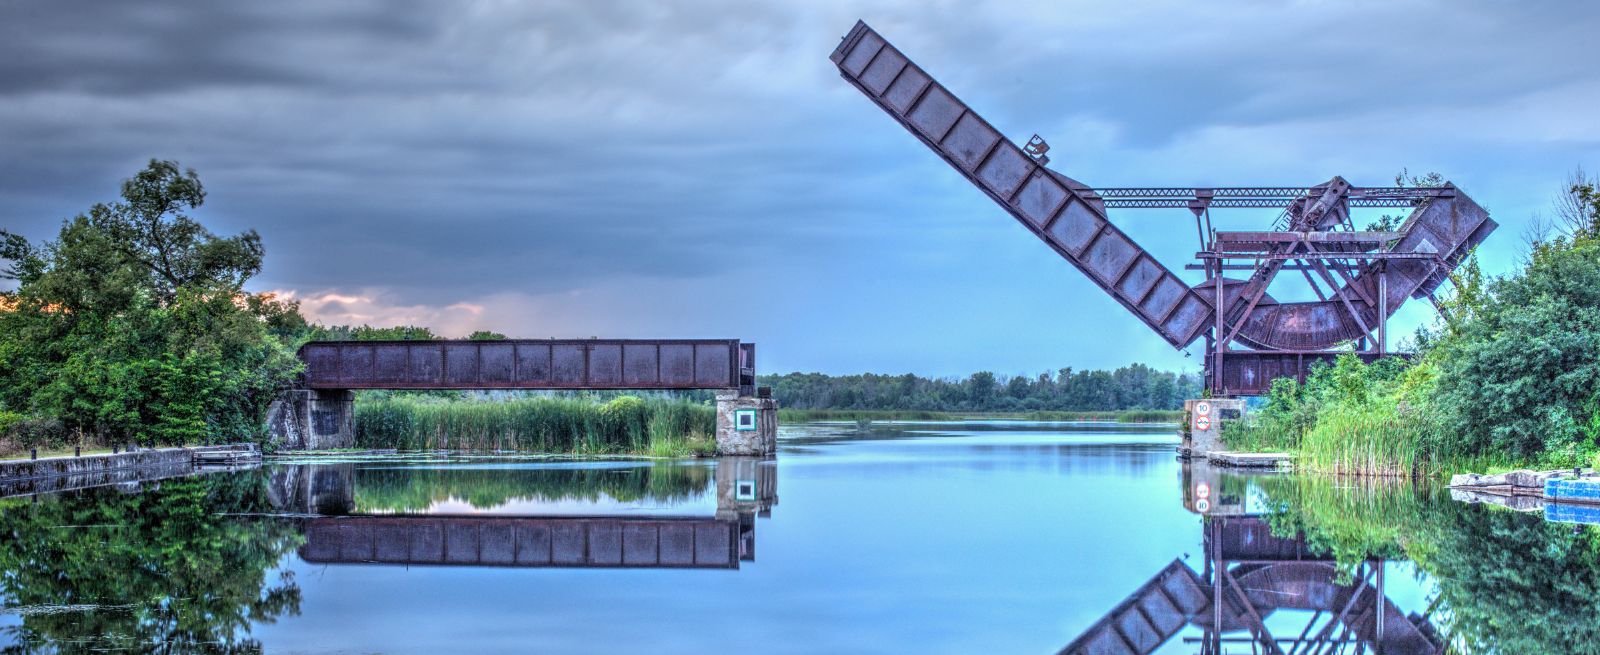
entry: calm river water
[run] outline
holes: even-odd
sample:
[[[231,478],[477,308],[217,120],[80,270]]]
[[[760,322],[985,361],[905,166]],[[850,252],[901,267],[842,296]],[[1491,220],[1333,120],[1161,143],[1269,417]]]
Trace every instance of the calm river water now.
[[[1028,653],[1203,653],[1299,652],[1440,653],[1452,641],[1459,652],[1578,653],[1600,650],[1600,531],[1523,513],[1453,502],[1442,489],[1279,476],[1236,477],[1176,460],[1172,428],[1096,424],[977,422],[786,428],[777,460],[551,462],[509,458],[415,456],[356,462],[296,463],[0,502],[0,644],[18,652],[161,651],[411,653],[641,652],[840,653],[875,652]]]

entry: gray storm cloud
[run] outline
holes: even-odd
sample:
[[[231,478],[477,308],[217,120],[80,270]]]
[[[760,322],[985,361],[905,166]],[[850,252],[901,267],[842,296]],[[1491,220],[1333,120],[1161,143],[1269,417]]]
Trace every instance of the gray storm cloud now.
[[[1359,183],[1386,183],[1400,167],[1441,171],[1474,194],[1508,228],[1484,247],[1490,269],[1514,260],[1518,223],[1542,208],[1566,172],[1600,154],[1600,87],[1590,39],[1599,9],[1589,3],[1412,2],[1171,2],[1144,3],[807,2],[803,3],[538,2],[4,3],[0,17],[0,225],[41,239],[155,156],[197,168],[212,195],[199,215],[220,232],[256,227],[268,244],[267,269],[255,286],[294,294],[315,317],[338,322],[431,322],[453,333],[482,328],[533,336],[738,336],[767,344],[767,364],[783,369],[1031,372],[1059,366],[1191,365],[1034,240],[839,80],[825,57],[857,17],[867,19],[1016,140],[1038,131],[1052,141],[1058,167],[1091,184],[1313,183],[1339,173]],[[1112,217],[1173,264],[1194,252],[1185,215],[1119,214]]]

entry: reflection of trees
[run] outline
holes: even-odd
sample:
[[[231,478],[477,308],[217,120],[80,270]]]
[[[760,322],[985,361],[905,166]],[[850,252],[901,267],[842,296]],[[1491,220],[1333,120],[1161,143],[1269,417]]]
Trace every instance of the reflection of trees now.
[[[1314,553],[1335,555],[1344,566],[1368,557],[1409,558],[1436,583],[1434,620],[1464,653],[1590,653],[1600,641],[1600,528],[1545,522],[1541,514],[1527,514],[1454,502],[1440,490],[1404,485],[1358,484],[1349,480],[1282,478],[1260,482],[1274,502],[1281,503],[1281,512],[1271,517],[1275,532],[1302,531]]]
[[[159,488],[131,495],[104,487],[72,495],[0,505],[0,596],[8,606],[31,608],[19,626],[8,628],[17,644],[9,652],[188,651],[257,652],[262,644],[248,637],[250,625],[299,613],[300,591],[288,571],[269,581],[267,572],[304,540],[291,523],[216,517],[217,512],[268,512],[260,471],[162,481]]]
[[[1421,565],[1439,580],[1441,605],[1450,610],[1455,633],[1476,651],[1510,653],[1581,653],[1600,648],[1600,531],[1591,525],[1580,528],[1542,521],[1540,517],[1445,502],[1424,538],[1429,550],[1416,554]]]
[[[624,502],[647,500],[671,502],[692,500],[705,493],[714,474],[708,466],[659,463],[653,465],[632,467],[522,468],[356,468],[355,503],[358,512],[423,510],[438,502],[453,498],[462,500],[477,508],[492,508],[514,500],[558,501],[563,500],[595,501],[607,497]]]

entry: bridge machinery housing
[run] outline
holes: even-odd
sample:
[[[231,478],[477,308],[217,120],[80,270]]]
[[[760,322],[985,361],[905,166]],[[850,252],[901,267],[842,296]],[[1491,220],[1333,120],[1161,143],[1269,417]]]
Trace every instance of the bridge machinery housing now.
[[[1386,321],[1408,297],[1434,299],[1434,293],[1461,261],[1497,227],[1486,211],[1453,185],[1358,187],[1339,177],[1312,186],[1170,187],[1091,187],[1047,167],[1049,145],[1038,135],[1018,147],[864,22],[857,22],[830,56],[842,76],[1034,234],[1172,345],[1181,349],[1204,337],[1206,387],[1215,396],[1261,395],[1276,377],[1303,379],[1310,365],[1350,351],[1367,360],[1390,354]],[[1108,209],[1187,208],[1193,213],[1201,246],[1187,269],[1203,272],[1204,280],[1192,286],[1156,259],[1108,219]],[[1270,231],[1219,231],[1210,226],[1212,208],[1282,208]],[[1393,231],[1356,230],[1349,210],[1369,207],[1407,209],[1410,215]],[[1304,284],[1316,300],[1290,301],[1274,298],[1267,289],[1281,273]]]

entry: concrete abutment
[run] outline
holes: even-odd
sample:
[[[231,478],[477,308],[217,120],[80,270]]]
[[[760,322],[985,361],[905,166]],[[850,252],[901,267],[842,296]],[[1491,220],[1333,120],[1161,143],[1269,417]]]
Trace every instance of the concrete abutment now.
[[[1221,437],[1223,423],[1242,419],[1246,410],[1246,401],[1241,398],[1206,398],[1185,400],[1185,422],[1182,428],[1182,443],[1178,450],[1183,457],[1205,458],[1212,453],[1224,452],[1228,450]]]
[[[270,406],[268,412],[268,426],[273,444],[280,450],[314,450],[355,447],[354,420],[354,391],[340,389],[330,390],[296,388],[284,391]]]
[[[739,388],[720,389],[716,393],[716,427],[715,439],[717,454],[721,456],[767,456],[775,453],[778,416],[776,400],[769,397],[754,397],[741,395]]]

